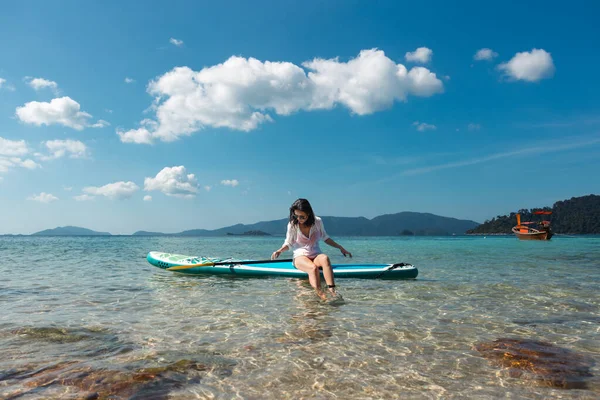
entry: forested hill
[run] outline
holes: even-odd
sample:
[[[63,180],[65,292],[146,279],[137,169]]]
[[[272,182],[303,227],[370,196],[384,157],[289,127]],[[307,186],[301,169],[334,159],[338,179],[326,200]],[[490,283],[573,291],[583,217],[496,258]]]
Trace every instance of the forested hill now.
[[[524,209],[518,211],[521,216],[521,221],[539,221],[542,219],[550,219],[552,229],[555,233],[570,234],[600,234],[600,195],[587,195],[589,196],[576,197],[566,200],[556,202],[552,207]],[[487,221],[475,228],[467,231],[468,234],[511,234],[511,228],[517,224],[516,216],[516,212],[513,212],[508,215],[499,216]],[[533,215],[533,211],[552,211],[552,215],[548,216],[540,215]]]
[[[434,236],[442,235],[463,234],[468,230],[478,225],[478,223],[470,220],[461,220],[427,213],[409,212],[399,212],[401,213],[381,215],[372,219],[361,217],[342,217],[322,216],[327,233],[333,236]],[[240,235],[250,231],[258,231],[272,235],[285,235],[288,219],[280,219],[279,220],[265,221],[249,225],[238,224],[214,230],[195,229],[169,235],[173,236],[209,236]],[[147,235],[147,232],[137,232],[133,235]],[[152,233],[156,235],[165,235],[162,233]]]

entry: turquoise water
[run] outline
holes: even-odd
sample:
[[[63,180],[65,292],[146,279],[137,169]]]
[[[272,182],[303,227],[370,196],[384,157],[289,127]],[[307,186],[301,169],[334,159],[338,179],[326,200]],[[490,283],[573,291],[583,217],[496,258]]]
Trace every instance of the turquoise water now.
[[[356,256],[353,260],[345,259],[333,249],[322,245],[334,262],[411,262],[419,268],[419,278],[413,281],[341,280],[337,283],[346,302],[334,306],[320,303],[305,282],[283,278],[262,279],[180,275],[150,266],[144,258],[150,249],[194,255],[265,259],[281,244],[283,238],[44,237],[0,237],[0,398],[145,398],[290,399],[467,398],[490,399],[498,397],[540,399],[552,397],[590,399],[600,397],[600,237],[556,237],[548,242],[520,241],[511,237],[365,238],[335,238]],[[548,342],[584,357],[588,370],[582,389],[564,389],[546,386],[528,376],[518,376],[482,356],[474,346],[501,338],[531,339]]]

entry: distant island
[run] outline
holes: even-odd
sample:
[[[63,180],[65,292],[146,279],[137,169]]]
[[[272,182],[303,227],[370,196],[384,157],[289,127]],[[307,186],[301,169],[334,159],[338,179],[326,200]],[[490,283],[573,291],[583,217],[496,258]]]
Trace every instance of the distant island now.
[[[587,195],[589,196],[575,197],[568,200],[560,201],[556,202],[552,207],[546,207],[527,209],[522,209],[517,212],[512,212],[507,215],[500,215],[474,228],[467,231],[467,234],[478,235],[511,234],[511,228],[517,224],[516,213],[521,214],[521,221],[541,221],[540,215],[534,215],[534,211],[550,211],[553,213],[543,219],[550,219],[552,230],[558,234],[600,234],[600,196],[596,195]]]
[[[327,233],[333,236],[394,236],[407,235],[407,231],[412,236],[434,236],[458,234],[462,235],[469,229],[476,227],[479,223],[469,220],[461,220],[427,213],[409,212],[399,212],[401,213],[383,215],[370,219],[363,217],[340,217],[322,216]],[[198,229],[182,231],[178,233],[168,234],[170,236],[221,236],[244,235],[250,232],[262,232],[262,234],[280,236],[285,235],[288,219],[280,219],[279,220],[265,221],[249,225],[239,224],[214,230]],[[150,232],[140,231],[133,234],[135,236],[150,236]],[[155,236],[164,236],[166,233],[154,233]]]
[[[335,236],[419,236],[462,235],[468,230],[476,227],[480,224],[471,220],[463,220],[435,215],[430,213],[408,212],[399,212],[401,213],[383,215],[370,219],[363,217],[336,217],[326,216],[322,217],[328,234]],[[176,233],[170,233],[143,231],[136,231],[132,236],[235,236],[239,235],[248,236],[264,236],[268,235],[285,236],[288,219],[270,220],[247,225],[239,224],[213,230],[200,229],[188,230]],[[97,232],[88,229],[75,227],[61,227],[34,233],[35,236],[96,235],[111,235],[106,232]]]
[[[241,234],[234,233],[228,232],[227,235],[230,236],[273,236],[270,234],[262,231],[256,230],[252,231],[248,231]]]
[[[63,227],[58,227],[53,229],[49,229],[34,233],[32,236],[111,236],[111,234],[107,232],[99,232],[84,228],[72,226],[67,226]]]
[[[510,235],[512,227],[516,225],[516,212],[498,216],[481,224],[471,220],[463,220],[426,213],[412,212],[402,212],[383,215],[370,219],[363,217],[344,217],[322,216],[328,234],[334,236],[429,236],[468,235]],[[552,211],[550,218],[553,231],[559,234],[600,234],[600,195],[589,195],[556,202],[552,207],[545,207],[519,210],[522,221],[537,220],[533,212],[543,210]],[[145,231],[136,231],[133,236],[205,237],[212,236],[285,236],[288,219],[265,221],[247,225],[239,224],[213,230],[201,229],[188,230],[176,233],[169,233]],[[109,232],[99,232],[84,228],[68,226],[36,232],[32,236],[111,236]]]

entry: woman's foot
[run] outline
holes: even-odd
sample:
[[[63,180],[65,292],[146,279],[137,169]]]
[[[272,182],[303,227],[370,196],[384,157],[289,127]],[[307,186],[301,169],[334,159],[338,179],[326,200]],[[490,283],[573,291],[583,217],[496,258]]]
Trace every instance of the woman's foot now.
[[[322,300],[327,300],[327,295],[322,291],[319,290],[316,292],[318,297]]]

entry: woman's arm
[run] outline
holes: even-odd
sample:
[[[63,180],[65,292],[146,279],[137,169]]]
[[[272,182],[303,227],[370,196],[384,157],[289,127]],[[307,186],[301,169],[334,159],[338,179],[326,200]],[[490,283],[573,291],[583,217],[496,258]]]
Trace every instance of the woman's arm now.
[[[287,250],[288,250],[288,245],[286,245],[284,244],[281,248],[277,250],[272,254],[271,259],[273,260],[277,258],[281,255],[281,253]]]
[[[332,239],[331,238],[327,238],[324,242],[329,245],[340,250],[344,256],[347,256],[352,257],[352,254],[345,249],[344,247],[337,243]]]
[[[289,222],[288,225],[286,234],[286,238],[283,244],[279,249],[272,253],[271,259],[273,260],[277,258],[281,255],[281,253],[289,249],[291,249],[292,245],[292,243],[294,240],[293,230],[293,226]]]

